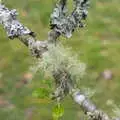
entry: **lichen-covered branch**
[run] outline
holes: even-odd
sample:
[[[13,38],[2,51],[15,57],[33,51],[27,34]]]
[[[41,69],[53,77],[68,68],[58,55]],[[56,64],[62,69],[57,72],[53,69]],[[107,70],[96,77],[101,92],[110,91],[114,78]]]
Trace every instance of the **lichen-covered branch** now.
[[[63,34],[67,37],[71,37],[73,31],[78,27],[83,27],[82,19],[83,20],[86,18],[87,14],[87,9],[89,1],[90,0],[74,0],[75,6],[74,10],[73,11],[70,15],[67,15],[67,10],[66,6],[67,0],[60,0],[53,11],[52,15],[51,16],[51,29],[52,29],[48,34],[48,39],[44,41],[42,41],[36,40],[36,38],[33,32],[26,27],[17,20],[17,14],[16,10],[10,10],[4,6],[5,5],[0,4],[0,24],[2,24],[7,34],[10,39],[18,38],[23,43],[31,50],[33,56],[43,59],[43,61],[46,56],[44,55],[47,55],[47,57],[51,56],[50,50],[51,46],[54,46],[53,48],[51,49],[56,50],[57,49],[53,49],[55,47],[54,45],[55,44],[58,37],[62,34]],[[74,101],[79,104],[82,108],[86,115],[93,120],[110,120],[110,119],[107,114],[106,114],[100,110],[98,110],[94,104],[83,94],[75,88],[73,81],[75,81],[73,76],[69,70],[74,67],[67,64],[69,64],[69,60],[65,61],[62,59],[57,67],[53,65],[51,67],[55,68],[50,71],[52,74],[55,80],[57,88],[53,96],[53,98],[61,100],[60,99],[62,98],[69,93],[70,93]],[[51,60],[48,65],[54,64],[54,60]],[[44,53],[48,53],[49,54],[44,54]],[[57,54],[53,54],[54,56]],[[67,56],[64,57],[67,58]]]
[[[59,33],[64,35],[68,38],[70,38],[72,36],[72,32],[78,27],[83,27],[84,25],[82,21],[86,19],[88,11],[87,13],[87,9],[89,4],[89,0],[73,0],[75,5],[73,12],[69,15],[67,15],[66,0],[60,0],[60,1],[57,5],[56,3],[56,7],[54,9],[52,14],[51,15],[51,29],[55,29],[55,31],[57,31]]]
[[[41,56],[47,49],[48,42],[52,40],[53,39],[57,39],[58,33],[57,35],[55,31],[50,31],[49,35],[48,36],[48,40],[44,41],[42,41],[36,40],[36,38],[34,34],[34,32],[33,32],[26,27],[18,21],[16,17],[17,17],[18,14],[16,10],[14,9],[15,10],[10,10],[4,6],[5,5],[0,4],[0,24],[2,24],[7,34],[10,39],[19,38],[23,44],[24,43],[27,47],[28,46],[32,53],[35,57],[41,57]]]
[[[88,117],[89,118],[93,120],[113,120],[111,119],[110,119],[108,115],[102,111],[97,109],[95,105],[96,104],[93,104],[91,100],[90,100],[83,94],[78,90],[74,90],[74,88],[72,94],[73,99],[76,103],[80,105],[84,112]]]

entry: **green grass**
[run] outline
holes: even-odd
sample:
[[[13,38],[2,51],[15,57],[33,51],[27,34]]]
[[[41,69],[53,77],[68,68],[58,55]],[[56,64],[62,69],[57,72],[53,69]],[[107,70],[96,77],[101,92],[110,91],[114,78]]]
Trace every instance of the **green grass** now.
[[[87,70],[88,74],[86,78],[81,82],[80,87],[89,87],[93,89],[96,89],[97,93],[93,96],[93,100],[97,105],[97,106],[104,110],[110,114],[113,114],[112,109],[105,104],[108,99],[111,99],[115,101],[118,106],[120,103],[120,98],[119,94],[120,86],[120,42],[120,31],[119,27],[120,23],[119,24],[120,19],[119,15],[120,13],[119,0],[92,0],[91,5],[89,10],[89,14],[86,23],[87,27],[83,29],[77,30],[70,39],[65,39],[61,36],[61,41],[64,45],[68,47],[72,47],[72,50],[77,53],[80,59],[87,64]],[[21,117],[19,118],[10,118],[10,114],[2,109],[1,110],[0,118],[3,120],[19,120],[24,115],[24,110],[29,107],[35,106],[38,108],[34,111],[33,118],[35,120],[41,120],[43,119],[48,120],[52,120],[52,115],[51,111],[54,103],[48,100],[40,100],[42,99],[35,100],[32,97],[32,90],[36,87],[42,86],[40,80],[45,79],[41,72],[37,73],[34,78],[32,83],[28,85],[21,88],[15,88],[16,83],[20,81],[23,75],[28,71],[29,67],[34,61],[31,56],[30,53],[24,45],[17,40],[9,40],[6,35],[1,25],[0,27],[0,73],[4,74],[0,80],[0,84],[3,84],[3,86],[0,90],[0,96],[3,96],[18,107],[15,111],[11,111],[13,115],[16,114]],[[35,32],[40,40],[43,40],[47,38],[47,33],[49,30],[49,17],[54,5],[55,1],[56,0],[6,0],[6,5],[10,8],[14,8],[18,10],[19,14],[19,18],[22,23],[27,26]],[[65,107],[65,116],[62,118],[65,120],[78,120],[81,113],[79,107],[70,100],[70,98],[66,98],[66,99],[63,103]],[[113,73],[114,77],[111,81],[107,81],[102,78],[98,81],[96,79],[102,71],[106,69],[110,69]]]

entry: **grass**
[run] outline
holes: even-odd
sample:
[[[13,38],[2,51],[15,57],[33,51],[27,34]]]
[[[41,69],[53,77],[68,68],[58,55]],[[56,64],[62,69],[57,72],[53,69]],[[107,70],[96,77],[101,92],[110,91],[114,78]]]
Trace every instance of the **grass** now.
[[[72,47],[72,50],[79,55],[81,60],[87,64],[87,72],[88,74],[86,78],[81,82],[80,87],[89,87],[96,90],[96,94],[93,96],[93,100],[97,105],[99,107],[110,114],[113,114],[112,109],[106,105],[106,100],[111,99],[115,101],[118,106],[120,99],[119,93],[120,87],[120,61],[120,34],[119,23],[120,19],[119,15],[120,13],[119,0],[103,0],[99,1],[95,0],[91,2],[91,6],[89,10],[88,20],[86,21],[87,27],[83,29],[77,30],[70,39],[66,39],[63,37],[61,37],[61,41],[64,45],[68,47]],[[40,86],[41,82],[39,81],[45,79],[41,72],[37,73],[34,77],[33,82],[28,85],[18,89],[15,87],[16,83],[20,81],[25,73],[26,73],[34,61],[30,55],[30,54],[26,47],[16,39],[17,40],[8,40],[2,26],[0,26],[0,73],[4,74],[0,80],[0,85],[3,84],[3,87],[0,87],[0,96],[4,96],[5,99],[9,99],[9,101],[17,106],[16,112],[12,110],[13,116],[17,113],[20,118],[11,118],[9,114],[2,109],[1,110],[0,118],[3,120],[17,120],[22,119],[21,116],[24,116],[25,109],[29,107],[35,106],[38,108],[34,111],[33,118],[35,120],[41,120],[39,119],[52,120],[52,115],[51,110],[54,103],[52,101],[40,99],[36,100],[31,96],[33,89]],[[18,1],[14,0],[6,0],[5,4],[10,8],[16,8],[19,13],[19,18],[22,23],[27,26],[35,32],[40,40],[43,40],[47,38],[47,33],[49,30],[49,17],[54,5],[55,0],[22,0]],[[66,99],[63,103],[65,107],[65,115],[63,119],[75,120],[79,119],[80,115],[82,116],[79,107],[70,100],[70,98],[66,98]],[[102,78],[98,82],[96,79],[105,69],[109,69],[113,72],[114,76],[112,80],[107,81]]]

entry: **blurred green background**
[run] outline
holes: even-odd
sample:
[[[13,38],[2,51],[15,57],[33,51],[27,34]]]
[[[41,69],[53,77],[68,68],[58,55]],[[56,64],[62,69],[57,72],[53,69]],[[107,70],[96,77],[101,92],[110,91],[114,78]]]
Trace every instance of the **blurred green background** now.
[[[120,6],[119,8],[120,0],[91,0],[91,4],[89,9],[89,13],[88,17],[86,21],[87,26],[83,29],[78,30],[73,34],[72,38],[68,39],[61,37],[62,44],[67,47],[71,47],[74,52],[79,55],[79,59],[87,64],[87,76],[81,81],[79,86],[82,87],[90,88],[96,91],[95,95],[91,98],[96,104],[99,108],[104,110],[110,115],[114,115],[113,110],[113,106],[107,106],[106,102],[112,100],[119,106],[120,102],[120,97],[119,93],[120,89],[120,27]],[[27,48],[17,39],[13,40],[8,39],[2,25],[0,27],[0,120],[48,120],[52,120],[52,110],[54,102],[46,98],[36,98],[32,96],[32,92],[37,88],[41,87],[46,86],[45,80],[49,81],[49,77],[43,77],[41,71],[37,72],[34,76],[32,81],[28,84],[26,84],[32,76],[29,72],[30,66],[34,66],[34,60],[31,56]],[[49,30],[49,17],[52,10],[55,4],[55,0],[5,0],[5,3],[8,8],[15,9],[20,13],[18,17],[21,22],[37,34],[37,39],[43,40],[47,38],[47,34]],[[63,102],[65,113],[62,119],[65,120],[77,120],[83,117],[83,113],[78,105],[72,102],[71,98],[67,97]],[[107,80],[100,75],[105,71],[110,71],[112,75],[111,80]],[[72,6],[72,0],[70,0],[69,4],[69,8],[73,7]],[[52,89],[52,86],[47,85],[50,87],[48,88]]]

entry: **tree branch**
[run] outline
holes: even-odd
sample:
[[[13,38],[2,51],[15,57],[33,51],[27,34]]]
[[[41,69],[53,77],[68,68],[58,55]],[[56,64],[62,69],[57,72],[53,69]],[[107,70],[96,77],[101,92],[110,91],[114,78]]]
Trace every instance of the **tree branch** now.
[[[66,0],[60,0],[60,1],[56,6],[54,9],[52,14],[51,15],[51,29],[55,29],[55,31],[59,32],[59,33],[64,35],[68,38],[70,38],[72,36],[72,32],[74,32],[74,30],[78,27],[84,27],[84,25],[82,21],[86,19],[88,11],[87,13],[88,4],[89,6],[89,0],[74,0],[75,7],[72,13],[69,15],[65,14],[67,13],[66,2]]]
[[[83,20],[86,18],[87,14],[88,0],[74,0],[75,4],[75,7],[72,13],[70,13],[72,14],[67,16],[66,5],[67,0],[60,0],[60,1],[56,6],[51,16],[51,27],[52,31],[49,32],[48,36],[48,40],[44,41],[42,41],[36,40],[34,33],[26,27],[19,22],[16,17],[18,15],[17,14],[16,10],[10,10],[4,6],[5,5],[0,4],[0,22],[4,27],[6,31],[9,38],[12,39],[17,38],[28,47],[31,51],[33,56],[37,57],[38,58],[42,58],[42,55],[47,51],[49,51],[48,47],[50,44],[54,44],[58,37],[62,34],[66,36],[67,37],[71,37],[73,31],[78,27],[83,27],[82,19]],[[110,120],[110,119],[107,114],[106,114],[100,110],[98,110],[94,104],[83,94],[74,88],[73,84],[72,83],[73,80],[72,80],[71,76],[68,71],[66,71],[65,67],[62,68],[62,67],[53,72],[52,70],[52,74],[55,80],[57,85],[57,89],[60,89],[58,93],[54,93],[56,94],[54,96],[58,98],[59,97],[66,95],[69,93],[71,93],[71,95],[74,101],[81,106],[84,112],[93,120]]]
[[[108,115],[102,111],[96,108],[95,104],[92,103],[91,100],[90,100],[83,94],[78,90],[79,91],[73,90],[72,96],[74,101],[78,104],[80,105],[84,112],[90,119],[95,120],[113,120],[111,119],[110,119]]]

